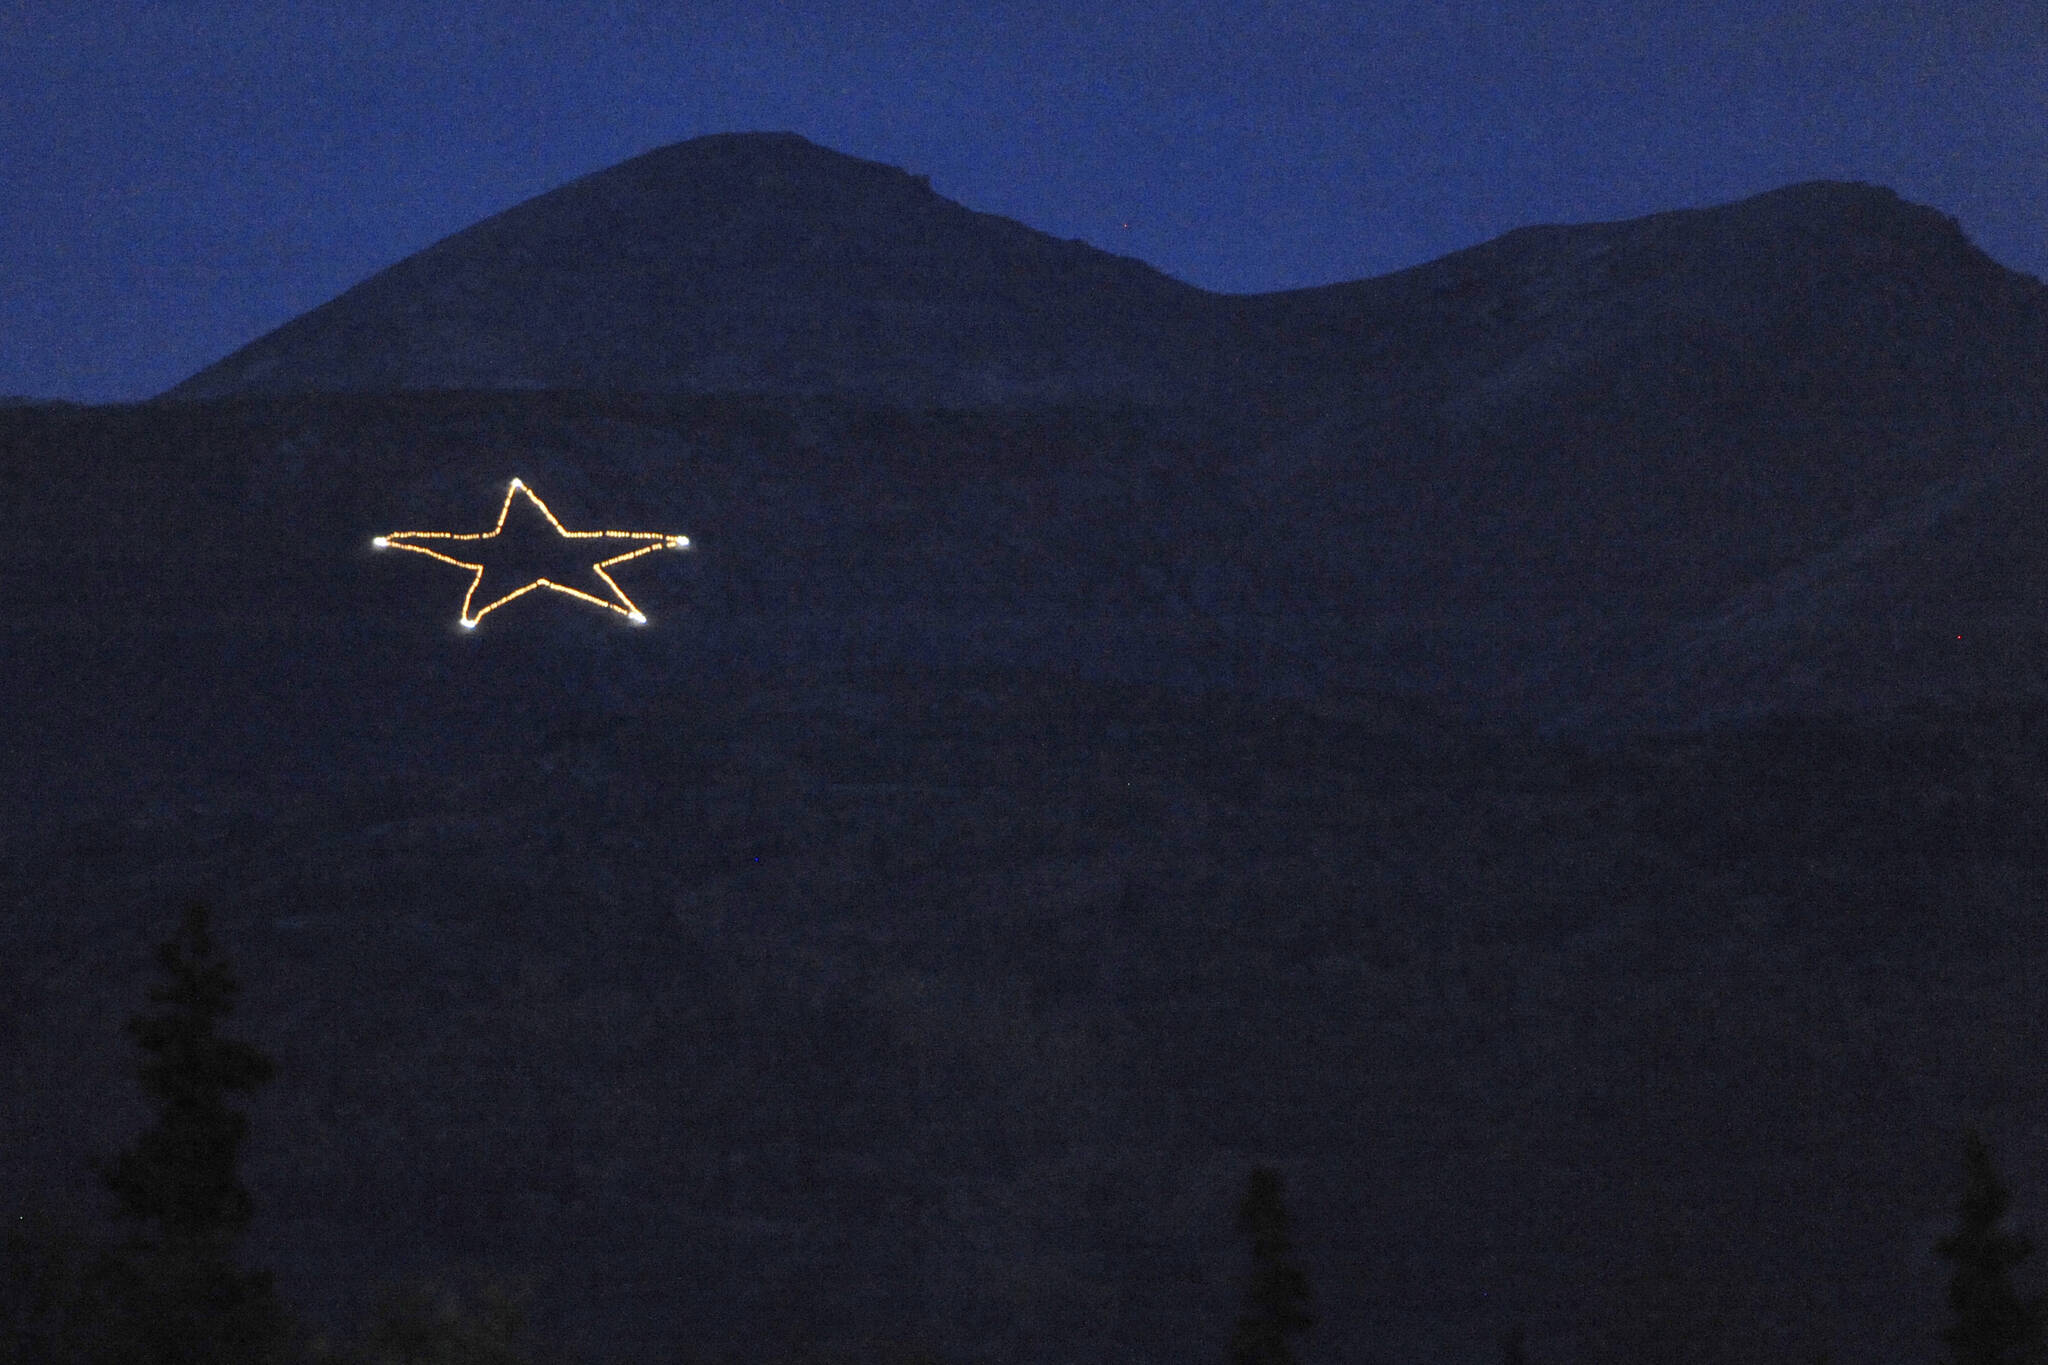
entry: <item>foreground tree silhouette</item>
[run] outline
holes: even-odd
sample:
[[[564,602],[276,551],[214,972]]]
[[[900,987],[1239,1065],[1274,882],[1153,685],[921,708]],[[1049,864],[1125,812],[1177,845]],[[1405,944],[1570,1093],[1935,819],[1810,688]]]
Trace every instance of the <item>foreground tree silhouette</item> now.
[[[1307,1310],[1309,1292],[1305,1275],[1294,1262],[1279,1172],[1262,1165],[1251,1172],[1238,1215],[1238,1228],[1251,1242],[1252,1272],[1243,1310],[1235,1326],[1229,1348],[1229,1365],[1292,1365],[1294,1356],[1287,1338],[1313,1327],[1314,1319]]]
[[[2010,1195],[1998,1180],[1985,1142],[1974,1128],[1965,1132],[1965,1184],[1958,1232],[1937,1242],[1936,1254],[1956,1266],[1948,1291],[1955,1322],[1942,1336],[1950,1348],[1952,1365],[2016,1365],[2048,1359],[2043,1342],[2043,1296],[2022,1300],[2014,1292],[2009,1273],[2033,1252],[2026,1236],[2002,1232],[1996,1227],[2011,1204]]]
[[[262,1365],[287,1358],[293,1326],[276,1298],[269,1272],[242,1273],[233,1262],[233,1245],[249,1223],[253,1205],[236,1172],[248,1120],[227,1102],[230,1095],[254,1090],[272,1079],[274,1063],[252,1045],[216,1036],[216,1024],[232,1011],[238,984],[208,935],[206,907],[187,905],[178,934],[157,949],[157,961],[168,980],[148,993],[158,1010],[131,1016],[124,1029],[146,1055],[137,1072],[156,1113],[155,1123],[110,1162],[93,1158],[91,1167],[119,1203],[118,1216],[134,1230],[92,1261],[80,1308],[90,1327],[79,1357],[135,1365]]]

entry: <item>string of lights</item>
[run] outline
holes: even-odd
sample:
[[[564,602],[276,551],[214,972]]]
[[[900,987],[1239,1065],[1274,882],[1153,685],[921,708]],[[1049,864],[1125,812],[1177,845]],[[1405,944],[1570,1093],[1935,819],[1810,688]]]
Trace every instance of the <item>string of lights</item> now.
[[[471,582],[463,600],[459,624],[472,630],[485,615],[536,589],[546,588],[619,613],[638,626],[648,620],[606,570],[610,567],[662,549],[686,550],[691,547],[687,536],[651,532],[569,531],[521,478],[511,479],[495,525],[490,531],[473,533],[422,531],[398,531],[372,538],[374,549],[394,548],[417,553],[472,571]],[[562,537],[575,540],[600,539],[628,542],[634,547],[592,563],[590,567],[617,598],[614,602],[540,576],[472,611],[473,601],[485,575],[485,566],[416,542],[425,541],[487,541],[501,535],[515,494],[523,494]]]

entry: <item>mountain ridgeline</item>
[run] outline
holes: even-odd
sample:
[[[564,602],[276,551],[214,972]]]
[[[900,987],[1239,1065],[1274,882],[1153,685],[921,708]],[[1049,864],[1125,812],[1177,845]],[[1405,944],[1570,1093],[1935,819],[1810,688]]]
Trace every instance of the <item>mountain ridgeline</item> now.
[[[327,391],[560,388],[670,392],[743,391],[861,396],[904,405],[1034,403],[1097,397],[1171,402],[1183,393],[1196,352],[1187,333],[1209,325],[1203,294],[1137,262],[1043,235],[1006,218],[972,212],[935,194],[921,178],[784,135],[716,135],[657,150],[538,197],[430,246],[173,388],[170,399]]]
[[[2042,566],[2026,521],[2043,476],[2038,441],[2048,410],[2048,291],[1972,248],[1952,219],[1872,186],[1814,181],[1723,206],[1588,226],[1536,227],[1379,279],[1257,296],[1208,294],[1126,259],[952,204],[918,177],[781,134],[709,136],[652,152],[530,200],[395,265],[169,390],[174,401],[455,390],[584,392],[808,399],[892,409],[1119,410],[1140,416],[1029,460],[977,442],[969,420],[944,452],[859,451],[857,471],[774,445],[760,454],[828,545],[776,544],[779,565],[842,614],[905,607],[852,589],[842,547],[859,539],[933,593],[959,598],[960,557],[1004,543],[1047,546],[1046,565],[987,562],[967,574],[1004,582],[982,635],[1029,637],[1006,653],[1086,669],[1104,653],[1096,644],[1043,645],[1077,616],[1119,616],[1106,630],[1162,634],[1138,619],[1197,617],[1198,649],[1176,628],[1128,669],[1280,691],[1364,686],[1435,695],[1493,722],[1592,732],[1695,725],[1783,710],[1872,710],[1999,690],[2036,655],[2031,586]],[[674,440],[642,441],[630,458],[586,432],[558,446],[595,490],[679,456]],[[886,472],[907,458],[944,471],[949,493]],[[686,478],[668,498],[685,519],[707,509]],[[719,551],[732,565],[757,551],[733,536]]]

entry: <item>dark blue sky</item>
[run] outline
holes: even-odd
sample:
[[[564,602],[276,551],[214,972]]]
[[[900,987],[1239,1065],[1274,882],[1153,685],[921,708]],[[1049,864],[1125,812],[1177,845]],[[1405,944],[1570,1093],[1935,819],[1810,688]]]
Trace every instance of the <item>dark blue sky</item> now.
[[[1401,3],[1232,0],[1228,3],[828,3],[523,0],[12,0],[0,16],[0,392],[100,401],[141,399],[428,243],[556,185],[657,146],[710,132],[789,129],[832,148],[924,173],[947,198],[1121,252],[1210,290],[1263,291],[1371,276],[1424,261],[1529,223],[1593,221],[1714,203],[1811,177],[1870,180],[1957,216],[1976,243],[2009,267],[2048,276],[2048,0],[1787,0]]]

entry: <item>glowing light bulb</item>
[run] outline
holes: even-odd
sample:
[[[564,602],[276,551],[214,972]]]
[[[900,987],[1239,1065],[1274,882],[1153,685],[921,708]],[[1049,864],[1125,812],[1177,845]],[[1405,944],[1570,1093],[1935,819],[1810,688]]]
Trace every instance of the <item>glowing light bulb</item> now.
[[[387,538],[382,536],[373,537],[372,544],[373,548],[379,549],[388,548],[389,542]]]
[[[636,625],[644,625],[647,619],[644,614],[634,610],[628,617],[629,621]]]
[[[477,620],[466,619],[462,619],[459,624],[466,629],[474,629],[477,624]]]

